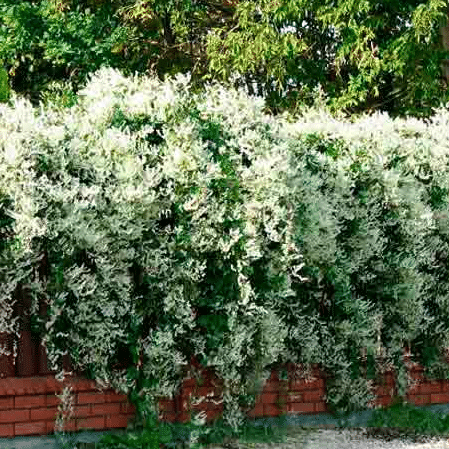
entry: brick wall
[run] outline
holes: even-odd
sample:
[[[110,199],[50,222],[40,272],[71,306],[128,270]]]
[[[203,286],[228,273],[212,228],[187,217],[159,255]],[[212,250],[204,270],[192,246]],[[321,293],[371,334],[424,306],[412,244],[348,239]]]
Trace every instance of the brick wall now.
[[[11,437],[29,435],[41,435],[53,433],[59,400],[55,395],[61,393],[63,384],[50,375],[38,377],[12,377],[0,379],[0,437]],[[316,365],[313,372],[315,380],[307,381],[294,378],[294,364],[285,366],[288,375],[286,380],[280,379],[278,371],[274,370],[257,397],[255,407],[247,412],[249,417],[255,418],[266,417],[275,417],[284,413],[291,414],[313,414],[329,412],[324,396],[326,392],[326,377]],[[73,387],[74,403],[74,418],[66,425],[66,430],[77,431],[83,429],[102,430],[127,427],[136,410],[128,401],[126,395],[121,395],[112,390],[97,391],[94,382],[74,376],[70,381]],[[221,382],[210,369],[205,371],[192,359],[190,366],[196,369],[196,377],[191,370],[184,380],[178,395],[173,399],[164,398],[159,401],[159,421],[188,423],[192,411],[205,412],[208,422],[220,417],[223,409],[220,396]],[[431,381],[423,379],[423,368],[412,364],[409,369],[413,378],[417,380],[417,384],[409,390],[406,398],[408,402],[418,405],[449,403],[449,380]],[[376,404],[385,406],[389,405],[396,391],[393,373],[389,372],[383,378],[376,390],[377,397]],[[207,396],[202,402],[195,401],[198,395]]]
[[[49,434],[54,432],[59,400],[55,394],[60,394],[64,385],[54,379],[55,372],[49,369],[46,351],[38,334],[34,333],[31,327],[30,307],[31,300],[27,291],[21,287],[17,292],[17,301],[14,314],[20,317],[20,337],[15,342],[18,348],[16,360],[12,355],[0,355],[0,437],[8,437]],[[329,412],[325,399],[326,389],[326,375],[315,365],[313,371],[314,381],[294,379],[295,366],[291,364],[284,367],[287,372],[287,380],[280,379],[278,370],[274,370],[257,397],[253,410],[244,410],[250,418],[274,417],[284,414],[313,414]],[[85,380],[83,371],[74,371],[68,355],[64,359],[64,370],[74,373],[70,379],[74,400],[74,414],[65,429],[71,431],[84,429],[103,430],[126,427],[134,416],[135,410],[125,397],[112,390],[98,391],[94,381]],[[189,422],[193,412],[204,412],[208,422],[221,417],[223,409],[220,395],[222,383],[210,369],[205,370],[192,358],[190,365],[185,368],[186,376],[178,393],[173,399],[163,398],[159,401],[159,420],[170,422]],[[409,389],[406,399],[416,405],[449,403],[449,381],[428,381],[423,378],[423,368],[410,362],[410,353],[404,352],[411,375],[418,382]],[[374,405],[388,406],[396,392],[394,373],[385,373],[376,388],[377,398]],[[4,333],[0,333],[0,345],[12,352],[15,337]],[[39,314],[46,315],[46,304],[39,304]],[[205,396],[204,401],[198,402],[197,396]]]
[[[48,377],[8,378],[0,379],[0,437],[10,437],[30,435],[43,435],[53,433],[60,400],[54,393],[60,394],[64,385],[48,375]],[[111,390],[105,390],[102,394],[95,389],[95,382],[82,379],[73,379],[74,411],[74,420],[66,425],[66,430],[76,431],[80,429],[103,429],[126,428],[129,417],[133,416],[134,410],[127,402],[126,396],[116,394]]]

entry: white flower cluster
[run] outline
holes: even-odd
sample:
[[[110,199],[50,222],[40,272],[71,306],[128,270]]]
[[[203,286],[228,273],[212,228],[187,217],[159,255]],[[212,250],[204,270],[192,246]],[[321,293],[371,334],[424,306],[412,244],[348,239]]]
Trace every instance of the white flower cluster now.
[[[392,120],[381,114],[353,123],[333,120],[321,111],[310,111],[296,124],[262,114],[263,101],[216,85],[196,95],[189,92],[189,77],[180,75],[162,83],[157,79],[135,76],[128,79],[115,69],[101,68],[80,93],[80,103],[69,109],[41,110],[40,116],[28,103],[16,98],[12,107],[0,105],[0,200],[9,199],[13,203],[0,212],[14,219],[15,246],[4,252],[14,269],[0,265],[0,323],[6,321],[14,288],[25,279],[35,286],[34,302],[43,297],[51,308],[45,335],[50,360],[57,368],[63,349],[57,346],[59,334],[78,350],[79,366],[97,362],[105,383],[109,366],[120,342],[124,342],[131,326],[141,326],[145,316],[163,316],[170,326],[152,322],[151,332],[136,343],[146,355],[145,374],[160,379],[159,389],[150,390],[151,396],[175,391],[185,357],[175,345],[182,338],[191,344],[195,354],[205,354],[228,384],[246,382],[244,367],[262,368],[280,357],[296,355],[301,362],[320,362],[337,371],[349,386],[344,346],[355,343],[368,346],[379,330],[370,320],[372,303],[367,297],[352,300],[351,275],[371,283],[383,271],[396,270],[397,283],[390,287],[382,283],[389,296],[400,295],[404,329],[391,327],[392,339],[402,332],[411,337],[419,332],[424,313],[421,286],[433,286],[431,278],[418,273],[418,265],[428,262],[443,241],[431,235],[435,228],[449,236],[447,224],[434,218],[425,187],[399,173],[398,169],[385,170],[395,157],[403,157],[400,170],[427,180],[431,173],[440,187],[449,187],[446,171],[448,142],[441,130],[449,121],[448,111],[442,111],[432,124]],[[391,267],[383,263],[388,241],[383,224],[381,200],[391,208],[400,208],[396,220],[409,255],[391,256]],[[195,311],[206,301],[211,308],[209,319],[226,320],[227,330],[215,348],[207,347],[208,336],[198,331]],[[331,325],[313,311],[304,319],[305,307],[338,307],[324,293],[330,277],[338,289],[338,305],[349,317]],[[335,158],[308,147],[303,138],[315,134],[327,142],[343,141]],[[36,268],[44,249],[52,255],[50,280],[38,276]],[[370,195],[365,205],[351,194],[358,181]],[[350,222],[356,225],[352,234],[341,244],[342,229]],[[112,373],[113,381],[124,387],[127,383],[125,374]],[[60,329],[61,314],[71,321],[70,329]],[[145,139],[156,132],[161,143],[149,143]],[[288,316],[297,323],[289,328],[280,318]],[[220,326],[209,323],[209,331],[219,333]],[[289,348],[283,343],[287,335],[292,336]],[[144,292],[135,297],[136,283]],[[443,310],[448,299],[439,295]],[[317,274],[305,276],[304,267]],[[225,409],[236,413],[232,404]],[[206,288],[199,287],[214,278]]]
[[[18,261],[41,252],[45,236],[51,243],[47,250],[62,258],[69,258],[82,249],[87,256],[81,266],[76,264],[63,268],[64,292],[53,296],[46,290],[44,279],[33,280],[47,298],[53,314],[47,323],[46,341],[50,362],[56,364],[63,351],[53,343],[59,334],[57,323],[62,313],[71,319],[72,326],[64,331],[65,338],[79,347],[79,366],[104,361],[98,372],[104,373],[117,342],[123,339],[127,320],[136,313],[129,270],[133,262],[139,264],[147,274],[157,275],[162,303],[147,304],[148,311],[170,314],[179,324],[169,331],[154,330],[154,339],[161,344],[146,347],[150,362],[144,369],[163,378],[160,385],[170,386],[170,372],[165,376],[159,361],[166,360],[168,371],[184,358],[174,350],[174,343],[185,331],[182,323],[194,329],[193,308],[200,292],[192,285],[204,280],[209,256],[214,253],[237,272],[239,301],[222,306],[234,316],[237,309],[246,310],[255,327],[261,320],[265,327],[275,326],[265,342],[267,349],[280,346],[286,331],[279,331],[279,324],[265,308],[254,304],[254,286],[243,272],[253,260],[264,256],[269,240],[287,246],[284,228],[287,214],[279,205],[289,194],[281,188],[285,162],[285,148],[274,149],[270,135],[264,131],[275,122],[260,113],[261,101],[250,102],[243,96],[214,87],[205,94],[194,96],[189,93],[187,75],[163,82],[145,77],[126,78],[117,70],[101,68],[79,94],[80,102],[70,109],[41,108],[40,115],[26,102],[17,99],[12,108],[0,106],[0,193],[15,200],[8,215],[15,219],[14,231],[21,244],[12,256]],[[209,141],[201,138],[203,130],[197,119],[189,116],[192,108],[196,108],[202,121],[216,124],[228,138],[217,144],[219,159],[213,160]],[[244,344],[237,349],[234,342],[244,325],[230,326],[232,335],[223,351],[235,354],[228,361],[235,369],[223,364],[223,371],[232,372],[244,362]],[[177,222],[170,232],[158,229],[158,220],[163,216],[170,218],[176,202],[190,222],[189,229]],[[121,114],[130,120],[145,117],[145,123],[138,132],[110,124]],[[164,140],[160,146],[143,143],[143,138],[154,130],[158,122],[164,124],[157,134]],[[238,153],[247,155],[254,165],[254,172],[243,167]],[[174,263],[175,250],[189,256],[185,263]],[[195,337],[198,352],[204,350],[204,336]],[[0,303],[12,301],[8,291],[3,291]],[[236,191],[232,204],[227,198],[230,187]],[[258,209],[257,214],[245,205],[253,200]],[[11,272],[5,279],[6,284],[18,281]],[[185,244],[175,243],[175,236],[186,236]],[[223,226],[228,221],[235,223],[225,232]],[[245,323],[248,334],[242,341],[249,339],[252,331]],[[267,233],[264,238],[256,231],[263,228]],[[73,304],[68,301],[70,294],[77,299]],[[238,261],[237,265],[229,264],[230,259]]]

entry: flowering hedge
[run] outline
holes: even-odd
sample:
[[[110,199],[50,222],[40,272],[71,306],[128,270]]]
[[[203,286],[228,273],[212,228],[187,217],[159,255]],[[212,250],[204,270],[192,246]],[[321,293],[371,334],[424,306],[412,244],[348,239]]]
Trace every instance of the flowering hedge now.
[[[184,375],[183,367],[194,354],[204,366],[213,366],[224,381],[224,419],[236,429],[244,420],[243,404],[251,408],[258,388],[277,363],[319,364],[330,373],[327,400],[337,410],[348,411],[365,406],[372,398],[373,376],[362,369],[361,358],[366,357],[369,372],[379,372],[392,364],[397,367],[403,387],[408,383],[401,357],[404,344],[412,345],[435,373],[447,369],[436,353],[425,348],[447,348],[446,261],[435,267],[439,252],[447,248],[447,224],[435,211],[445,209],[447,141],[439,133],[449,115],[443,110],[431,127],[417,121],[392,121],[380,115],[353,123],[338,122],[312,109],[298,123],[290,123],[287,116],[275,118],[262,114],[263,101],[213,84],[201,93],[191,93],[186,75],[162,81],[146,77],[126,78],[116,70],[104,68],[94,74],[71,109],[53,105],[34,109],[30,103],[14,95],[8,104],[0,105],[0,223],[5,241],[0,249],[0,328],[18,334],[18,324],[13,317],[14,291],[19,284],[25,285],[33,299],[33,315],[42,300],[50,306],[46,318],[34,317],[46,343],[52,368],[62,371],[62,354],[70,352],[75,368],[87,369],[99,382],[128,393],[134,403],[146,398],[146,409],[155,411],[155,397],[174,395]],[[428,184],[421,177],[425,165],[432,179]],[[125,368],[116,368],[124,353],[129,363]],[[430,154],[439,149],[437,159]]]

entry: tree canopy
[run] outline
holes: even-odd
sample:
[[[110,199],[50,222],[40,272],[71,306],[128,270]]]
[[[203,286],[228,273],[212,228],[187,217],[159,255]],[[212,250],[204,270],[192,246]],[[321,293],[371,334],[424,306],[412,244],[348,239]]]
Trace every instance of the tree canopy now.
[[[250,94],[257,94],[265,98],[267,107],[274,115],[285,110],[295,111],[299,105],[312,103],[321,89],[331,111],[348,114],[372,110],[386,111],[393,115],[429,116],[448,97],[444,61],[449,58],[447,32],[448,6],[444,0],[375,2],[371,0],[357,1],[353,0],[316,2],[268,0],[247,1],[205,0],[118,0],[114,1],[70,0],[47,0],[25,1],[5,0],[0,8],[0,54],[12,79],[12,87],[24,91],[40,76],[49,79],[67,79],[84,83],[87,74],[103,65],[123,68],[131,72],[156,71],[161,80],[167,74],[192,72],[192,83],[200,86],[212,79],[236,86],[244,85]]]
[[[228,32],[209,36],[208,45],[211,72],[217,73],[224,78],[233,70],[243,73],[249,73],[256,80],[261,91],[272,99],[273,106],[278,99],[271,86],[273,79],[281,88],[285,88],[287,80],[291,79],[294,86],[282,99],[291,106],[293,100],[304,98],[319,85],[328,97],[328,105],[335,111],[355,112],[359,110],[374,109],[384,110],[394,114],[415,115],[427,115],[447,94],[441,70],[442,61],[448,57],[448,51],[444,49],[440,33],[447,20],[447,5],[445,1],[431,0],[425,3],[405,1],[383,2],[366,1],[315,2],[271,1],[240,2],[236,10],[238,28]],[[293,26],[292,31],[281,34],[281,29],[286,26]]]

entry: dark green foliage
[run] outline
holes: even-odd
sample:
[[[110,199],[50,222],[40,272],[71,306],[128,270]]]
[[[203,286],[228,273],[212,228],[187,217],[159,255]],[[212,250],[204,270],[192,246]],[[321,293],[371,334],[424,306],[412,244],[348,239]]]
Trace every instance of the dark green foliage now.
[[[9,101],[10,95],[10,90],[8,74],[6,70],[2,67],[0,65],[0,103]]]
[[[411,430],[414,434],[425,435],[443,435],[448,433],[449,429],[449,417],[440,416],[435,414],[430,411],[419,409],[411,404],[404,403],[400,401],[384,410],[375,410],[371,419],[366,426],[369,428],[379,427],[394,428],[398,428],[404,431]]]
[[[74,89],[64,91],[61,104],[68,107],[76,102],[75,94],[91,73],[103,65],[122,68],[127,74],[155,72],[161,81],[166,75],[191,72],[191,85],[201,89],[211,78],[231,85],[230,74],[239,74],[233,86],[246,86],[249,93],[262,96],[265,100],[265,111],[275,115],[285,111],[299,115],[303,106],[315,104],[318,94],[332,112],[349,115],[379,110],[398,116],[430,117],[441,103],[448,100],[447,82],[442,75],[441,65],[449,56],[448,49],[442,45],[440,31],[447,19],[447,5],[442,0],[415,5],[403,0],[382,4],[370,1],[358,6],[346,0],[337,5],[328,1],[313,5],[299,5],[293,1],[274,3],[240,1],[234,6],[221,2],[171,1],[154,0],[143,4],[135,1],[119,2],[79,0],[38,0],[34,2],[4,0],[0,9],[0,58],[4,59],[14,90],[26,95],[36,104],[43,99],[52,81],[68,81]],[[287,26],[296,28],[285,32]]]
[[[8,244],[13,243],[14,237],[13,229],[14,219],[7,214],[7,210],[12,210],[14,204],[12,199],[3,197],[4,198],[0,197],[0,255],[7,248]]]
[[[52,81],[71,81],[75,94],[81,84],[85,83],[88,75],[103,65],[122,68],[133,73],[142,61],[127,60],[117,53],[116,49],[133,39],[132,30],[122,25],[114,14],[114,9],[109,2],[103,2],[99,8],[87,10],[81,3],[76,2],[70,10],[63,12],[56,10],[51,0],[43,0],[31,3],[23,1],[5,0],[0,7],[0,55],[10,75],[13,89],[28,96],[34,104],[43,99],[42,94]],[[63,103],[68,106],[77,101],[68,93],[69,97]]]
[[[141,130],[144,126],[149,125],[153,127],[153,131],[145,136],[144,141],[150,144],[155,145],[159,145],[165,140],[160,135],[162,128],[163,123],[153,123],[148,117],[142,116],[127,117],[122,110],[116,107],[113,116],[111,120],[110,126],[118,128],[122,130],[126,130],[131,133]]]
[[[333,112],[344,112],[349,115],[367,111],[382,110],[394,115],[426,117],[433,114],[435,108],[448,98],[440,63],[449,56],[441,41],[440,28],[447,21],[447,3],[436,1],[419,4],[402,1],[391,2],[387,5],[369,1],[363,4],[343,1],[337,5],[333,2],[322,2],[312,5],[299,5],[293,1],[278,3],[241,2],[237,10],[238,24],[231,32],[209,36],[208,54],[211,58],[212,71],[224,80],[229,80],[230,67],[245,77],[249,92],[253,94],[250,82],[256,82],[259,94],[265,98],[267,107],[274,114],[286,109],[300,111],[302,104],[310,105],[315,101],[313,91],[320,88]],[[293,30],[280,34],[282,26],[294,26]],[[279,89],[273,89],[272,82],[280,83]],[[240,45],[244,38],[247,45]]]

